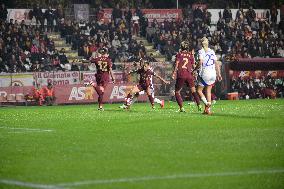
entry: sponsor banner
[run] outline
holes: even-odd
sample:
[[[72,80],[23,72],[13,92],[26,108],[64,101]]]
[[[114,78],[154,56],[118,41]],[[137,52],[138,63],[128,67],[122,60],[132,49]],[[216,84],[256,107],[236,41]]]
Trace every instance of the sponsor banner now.
[[[57,98],[56,101],[58,104],[75,103],[88,103],[97,102],[98,95],[97,94],[93,87],[86,87],[82,85],[67,85],[69,86],[58,87],[60,86],[55,87],[55,93]],[[112,103],[115,102],[124,102],[126,96],[133,86],[134,85],[128,84],[108,84],[106,88],[104,94],[104,102]],[[146,101],[147,97],[146,94],[142,95],[137,99],[140,101]]]
[[[47,83],[51,82],[54,86],[58,85],[62,85],[79,84],[80,82],[80,75],[78,71],[73,71],[75,72],[38,72],[34,73],[34,78],[36,79],[36,83],[39,84],[43,85],[47,85]]]
[[[95,74],[94,72],[83,72],[82,74],[82,78],[83,82],[96,81]],[[114,74],[114,78],[115,76],[116,83],[125,83],[125,73],[121,71],[116,71],[118,72],[113,72]],[[110,78],[110,82],[111,84],[111,80]]]
[[[273,78],[284,78],[284,70],[270,71],[263,71],[259,70],[253,71],[236,71],[230,70],[229,73],[229,77],[230,79],[234,79],[239,78],[239,77],[243,79],[252,78],[260,78],[270,76]]]
[[[182,10],[180,9],[144,9],[142,10],[149,22],[153,22],[154,18],[155,19],[159,22],[162,22],[167,19],[170,20],[181,20],[182,18]]]
[[[167,19],[182,19],[182,9],[142,9],[142,13],[143,12],[145,17],[147,18],[149,22],[153,22],[154,18],[155,19],[159,22],[162,22]],[[110,21],[112,14],[112,9],[104,9],[104,17],[103,17],[106,22],[110,22]],[[132,9],[132,12],[134,12],[134,9]]]
[[[31,92],[32,88],[33,87],[21,86],[13,86],[9,87],[0,87],[0,96],[7,97],[9,95],[17,96],[21,96],[22,98],[20,99],[24,99],[24,96],[29,93]]]
[[[8,13],[7,17],[7,21],[9,21],[11,19],[15,20],[13,21],[17,20],[19,22],[23,21],[22,20],[26,21],[30,19],[27,18],[30,16],[28,16],[31,9],[7,9]]]
[[[74,4],[74,7],[75,19],[78,23],[79,22],[82,20],[87,21],[89,21],[89,4]]]
[[[92,103],[97,102],[98,95],[97,94],[93,87],[86,87],[80,84],[74,85],[54,86],[55,95],[56,99],[56,104],[71,104],[88,103]],[[120,102],[124,102],[126,96],[132,88],[134,86],[131,84],[109,84],[106,88],[104,95],[104,102],[107,103]],[[6,95],[22,96],[23,97],[28,94],[32,94],[32,87],[26,87],[14,86],[12,87],[0,87],[0,96],[8,97]],[[144,94],[139,96],[138,101],[146,101],[148,97]]]
[[[11,74],[7,73],[2,73],[0,76],[0,87],[18,86],[32,86],[34,81],[34,77],[32,73],[15,73]]]

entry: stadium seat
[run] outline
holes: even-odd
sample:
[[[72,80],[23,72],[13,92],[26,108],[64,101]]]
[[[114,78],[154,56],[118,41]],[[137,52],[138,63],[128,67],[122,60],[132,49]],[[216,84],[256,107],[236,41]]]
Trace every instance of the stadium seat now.
[[[231,93],[227,93],[227,99],[230,100],[238,100],[239,99],[238,96],[238,92],[233,92]]]

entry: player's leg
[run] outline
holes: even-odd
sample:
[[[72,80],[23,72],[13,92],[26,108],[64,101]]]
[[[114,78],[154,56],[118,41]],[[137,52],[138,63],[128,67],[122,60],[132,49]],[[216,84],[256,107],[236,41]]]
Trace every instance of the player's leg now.
[[[205,113],[208,114],[212,114],[211,109],[211,92],[213,85],[209,85],[205,87],[206,94],[206,98],[208,103],[206,107],[205,108]]]
[[[196,91],[194,80],[193,78],[188,78],[187,82],[186,82],[191,91],[193,97],[198,107],[198,110],[201,111],[202,109],[201,105],[200,104],[200,99]]]
[[[143,91],[140,92],[135,94],[131,101],[129,101],[130,106],[131,105],[136,102],[136,101],[141,93],[141,92],[145,92]],[[122,105],[118,107],[122,109],[126,109],[129,107],[125,104],[127,104],[127,100],[124,101],[126,102]]]
[[[154,110],[154,99],[151,92],[151,88],[149,87],[146,88],[146,93],[148,97],[152,107]]]
[[[206,84],[200,81],[199,80],[197,91],[199,95],[202,102],[206,105],[208,104],[208,102],[203,92],[204,86],[206,86]]]
[[[130,91],[126,97],[125,100],[125,107],[126,105],[128,109],[132,103],[133,99],[135,94],[140,92],[141,90],[139,86],[138,84],[138,86],[134,86]]]
[[[103,99],[105,87],[101,85],[98,85],[95,89],[98,95],[98,99],[99,109],[97,110],[103,110]]]
[[[180,93],[184,84],[185,80],[180,78],[179,77],[176,81],[175,90],[175,96],[180,109],[179,111],[181,112],[185,112],[184,108],[183,107],[183,101]]]
[[[154,100],[154,104],[155,103],[159,104],[161,108],[164,108],[164,100],[159,100],[161,99],[156,98],[154,94],[155,94],[155,91],[153,86],[150,87],[151,91],[151,94]]]

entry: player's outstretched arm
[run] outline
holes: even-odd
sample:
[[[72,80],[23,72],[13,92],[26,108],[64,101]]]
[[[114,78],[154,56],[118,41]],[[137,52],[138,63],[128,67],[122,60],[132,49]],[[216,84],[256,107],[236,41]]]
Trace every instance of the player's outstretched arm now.
[[[171,84],[169,83],[171,82],[167,81],[158,75],[154,75],[161,80],[166,84]]]

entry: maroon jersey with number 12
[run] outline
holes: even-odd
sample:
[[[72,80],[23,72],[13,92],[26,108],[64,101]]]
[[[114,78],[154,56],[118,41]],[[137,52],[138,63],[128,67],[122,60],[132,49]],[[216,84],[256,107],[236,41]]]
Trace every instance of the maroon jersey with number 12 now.
[[[192,77],[192,66],[194,63],[194,57],[192,53],[188,52],[181,52],[176,55],[176,63],[178,63],[177,72],[177,78],[183,78]]]
[[[99,85],[106,86],[109,81],[109,71],[112,67],[111,59],[105,56],[99,56],[101,57],[94,58],[90,61],[93,63],[95,63],[97,71],[96,75],[96,79],[97,85]]]

